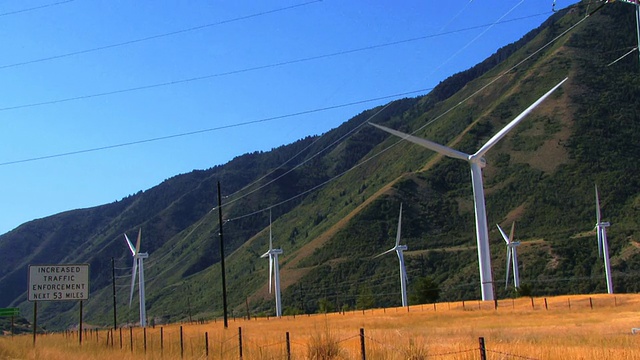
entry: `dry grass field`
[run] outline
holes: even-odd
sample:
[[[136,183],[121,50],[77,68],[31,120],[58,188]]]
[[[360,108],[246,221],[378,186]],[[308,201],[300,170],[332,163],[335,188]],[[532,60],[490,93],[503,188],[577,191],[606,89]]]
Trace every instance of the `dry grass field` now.
[[[146,329],[146,351],[143,329],[122,329],[122,345],[120,341],[120,331],[116,331],[112,339],[109,330],[87,333],[80,347],[77,334],[55,334],[39,335],[34,348],[32,335],[6,336],[0,338],[0,359],[181,359],[206,359],[205,332],[208,339],[209,359],[240,359],[240,339],[242,339],[242,359],[287,359],[290,353],[292,359],[362,359],[362,341],[367,359],[480,359],[479,337],[484,337],[487,359],[640,359],[640,334],[632,335],[632,328],[640,327],[640,295],[587,295],[529,299],[501,300],[496,311],[493,302],[475,301],[412,306],[408,311],[402,308],[380,309],[331,314],[276,318],[229,319],[229,329],[224,330],[221,321],[195,325],[182,324],[182,349],[180,345],[180,324]],[[360,337],[360,329],[364,329],[364,337]],[[286,339],[289,332],[289,353]]]

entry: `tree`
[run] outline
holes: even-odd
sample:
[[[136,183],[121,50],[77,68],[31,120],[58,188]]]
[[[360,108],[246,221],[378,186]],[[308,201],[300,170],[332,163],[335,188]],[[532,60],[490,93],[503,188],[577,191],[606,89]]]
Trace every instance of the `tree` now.
[[[439,285],[430,277],[419,277],[415,283],[414,290],[411,295],[410,299],[411,303],[418,304],[431,303],[435,302],[439,298],[440,292]]]
[[[360,286],[359,293],[356,302],[356,309],[361,310],[370,309],[368,308],[373,308],[375,304],[375,300],[371,288],[364,286]]]
[[[520,297],[531,297],[532,295],[532,286],[529,284],[520,284],[520,287],[516,288],[516,295]]]
[[[329,300],[326,298],[322,298],[318,300],[318,313],[326,313],[333,312],[335,308],[334,304]]]

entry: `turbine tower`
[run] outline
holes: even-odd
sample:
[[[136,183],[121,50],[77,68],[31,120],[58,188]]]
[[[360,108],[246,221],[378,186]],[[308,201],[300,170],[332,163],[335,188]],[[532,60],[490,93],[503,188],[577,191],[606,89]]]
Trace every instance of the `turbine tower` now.
[[[407,276],[403,256],[403,252],[409,248],[405,245],[400,245],[401,229],[402,207],[402,203],[401,203],[399,216],[395,246],[392,248],[376,256],[377,257],[382,256],[386,254],[391,252],[396,251],[399,260],[400,274],[400,278],[402,301],[402,307],[408,307],[407,294]]]
[[[279,268],[278,255],[283,254],[283,249],[274,249],[272,245],[271,218],[271,213],[270,216],[269,240],[269,250],[260,257],[263,258],[269,257],[269,293],[273,292],[272,291],[272,278],[273,278],[276,306],[276,316],[281,318],[282,314],[281,298],[280,283],[280,279]]]
[[[599,253],[599,256],[604,258],[605,275],[607,284],[607,288],[608,294],[613,294],[613,285],[611,275],[608,241],[607,242],[606,227],[610,226],[610,222],[603,222],[601,218],[601,213],[599,201],[599,196],[598,192],[597,185],[595,185],[596,203],[596,222],[595,229],[597,233],[597,237]]]
[[[125,233],[125,238],[133,257],[133,264],[130,297],[130,301],[129,305],[131,306],[134,290],[137,270],[139,267],[139,302],[140,324],[141,328],[146,326],[146,317],[145,294],[144,269],[143,264],[143,260],[148,257],[148,253],[140,253],[141,232],[140,228],[135,248]]]
[[[507,289],[509,280],[510,270],[510,263],[513,262],[513,270],[514,286],[516,289],[520,287],[519,274],[517,255],[517,246],[519,246],[520,242],[513,241],[514,235],[515,221],[512,225],[510,234],[508,237],[501,227],[497,223],[497,226],[502,236],[506,243],[507,247],[506,277],[505,285],[505,289]]]
[[[565,78],[531,105],[490,139],[474,154],[467,154],[450,148],[431,141],[408,134],[403,133],[383,126],[371,123],[370,124],[382,130],[429,149],[449,157],[466,161],[470,164],[475,213],[476,232],[480,277],[482,300],[494,300],[493,279],[491,265],[488,230],[485,203],[482,175],[482,169],[486,164],[484,156],[488,150],[489,150],[522,120],[536,107],[568,79]]]

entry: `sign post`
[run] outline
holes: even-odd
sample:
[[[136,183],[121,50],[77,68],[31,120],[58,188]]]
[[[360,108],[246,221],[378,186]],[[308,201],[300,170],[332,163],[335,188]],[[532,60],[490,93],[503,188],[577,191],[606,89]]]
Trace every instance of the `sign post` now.
[[[19,308],[0,308],[0,317],[11,317],[11,336],[15,335],[14,334],[14,318],[19,315]]]
[[[82,300],[88,300],[89,290],[89,264],[63,264],[59,265],[29,265],[28,292],[28,300],[34,303],[33,342],[35,346],[36,338],[37,303],[40,301],[66,301],[71,300],[80,301],[80,327],[79,332],[82,333]],[[83,339],[80,336],[80,345]]]

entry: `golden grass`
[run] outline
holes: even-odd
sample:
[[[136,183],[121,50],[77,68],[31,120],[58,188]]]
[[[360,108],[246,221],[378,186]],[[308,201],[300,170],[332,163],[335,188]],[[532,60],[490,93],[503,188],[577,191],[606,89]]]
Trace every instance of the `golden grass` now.
[[[209,333],[209,359],[239,359],[239,327],[242,331],[243,359],[287,359],[286,333],[289,333],[292,359],[361,359],[360,328],[364,329],[366,359],[479,359],[479,337],[485,338],[488,359],[516,358],[537,359],[640,359],[640,335],[631,335],[631,328],[640,327],[640,318],[637,312],[640,305],[640,295],[625,295],[562,296],[532,299],[501,300],[496,311],[492,302],[473,301],[412,306],[409,310],[398,308],[348,312],[344,314],[308,315],[275,319],[230,320],[228,329],[224,330],[221,321],[198,325],[184,325],[182,356],[186,359],[205,359],[205,332]],[[181,359],[180,325],[168,325],[163,327],[147,328],[147,348],[145,353],[143,342],[143,329],[133,329],[133,351],[130,346],[130,329],[122,329],[123,344],[120,349],[119,332],[115,332],[114,346],[107,345],[107,330],[86,336],[81,347],[78,343],[77,335],[53,334],[38,336],[35,348],[30,335],[0,338],[0,359]],[[164,339],[162,351],[160,341],[161,330]]]

